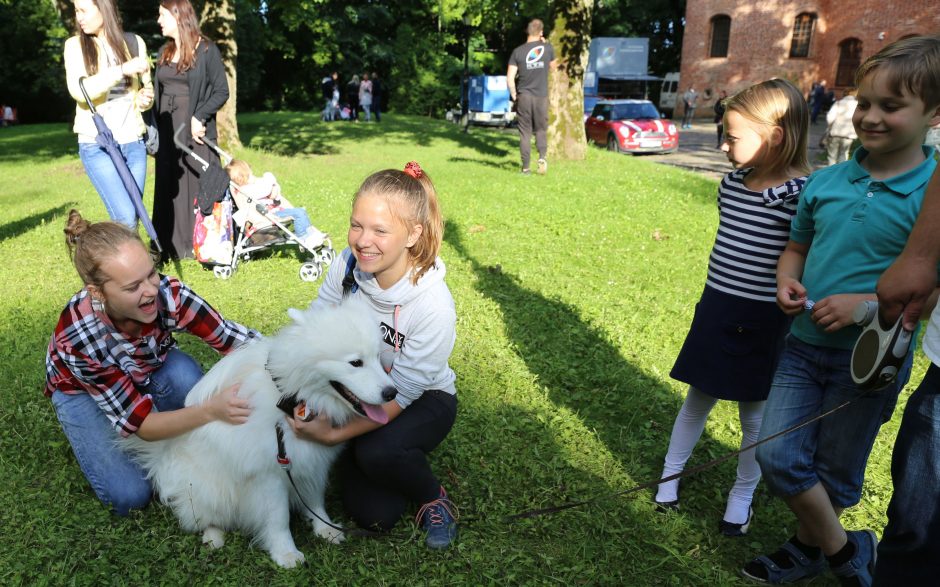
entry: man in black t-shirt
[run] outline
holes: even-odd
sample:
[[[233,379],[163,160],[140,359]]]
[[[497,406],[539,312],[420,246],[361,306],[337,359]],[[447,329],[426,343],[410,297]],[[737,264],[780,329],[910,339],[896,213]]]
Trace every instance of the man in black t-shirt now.
[[[522,164],[522,173],[526,175],[530,174],[531,137],[534,130],[539,156],[537,170],[539,174],[545,174],[547,170],[547,141],[546,134],[548,118],[548,71],[555,68],[556,62],[552,45],[544,40],[543,33],[544,28],[541,20],[535,18],[526,26],[527,41],[514,50],[509,60],[507,79],[510,95],[516,106],[516,117],[520,134],[520,152]]]

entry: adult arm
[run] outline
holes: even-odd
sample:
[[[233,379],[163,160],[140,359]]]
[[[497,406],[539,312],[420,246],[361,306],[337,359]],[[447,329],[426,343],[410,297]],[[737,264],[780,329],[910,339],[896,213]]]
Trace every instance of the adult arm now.
[[[150,65],[148,60],[146,71],[140,74],[141,87],[138,90],[136,98],[136,105],[138,110],[142,112],[148,110],[153,106],[154,90]],[[147,56],[146,45],[140,36],[134,35],[135,40],[138,45],[137,56]]]
[[[171,438],[185,433],[213,421],[223,421],[232,425],[238,425],[246,422],[251,412],[251,405],[249,400],[237,396],[238,383],[213,396],[205,403],[166,412],[152,412],[146,417],[137,430],[137,436],[144,440],[151,441]]]
[[[826,119],[829,127],[831,128],[832,124],[836,121],[844,104],[840,101],[838,101],[829,109],[826,115]]]
[[[105,97],[112,87],[116,86],[126,76],[135,76],[149,70],[149,65],[146,60],[140,57],[132,59],[120,65],[102,68],[94,75],[87,75],[80,43],[76,36],[66,40],[64,52],[64,60],[66,72],[66,80],[69,93],[75,101],[84,104],[85,100],[79,85],[79,79],[85,77],[83,84],[91,100],[95,101]]]
[[[47,361],[47,371],[54,374],[61,370],[60,365],[66,367],[80,386],[75,388],[89,394],[121,437],[126,437],[136,433],[145,440],[154,440],[172,437],[214,420],[222,420],[232,424],[244,423],[250,411],[249,401],[236,396],[237,386],[228,388],[204,404],[163,413],[154,411],[152,397],[139,391],[130,375],[111,363],[102,363],[98,352],[86,354],[82,349],[72,346],[68,341],[75,336],[71,332],[58,330],[51,344],[50,357]]]
[[[510,64],[507,69],[507,83],[510,94],[511,99],[515,102],[517,97],[515,81],[516,76],[518,72],[518,67],[514,64]]]
[[[205,60],[207,92],[200,103],[196,104],[191,123],[192,137],[201,144],[201,137],[205,135],[206,124],[226,102],[229,97],[228,83],[225,74],[224,64],[217,46],[209,41],[203,40],[207,45],[206,50],[201,57]]]
[[[550,71],[554,71],[558,68],[559,63],[555,55],[553,46],[547,43],[546,48],[549,52],[548,58],[549,62],[548,63]],[[544,43],[544,37],[543,40]]]
[[[878,282],[876,289],[881,315],[885,322],[892,323],[903,313],[904,328],[913,331],[937,282],[937,266],[940,259],[940,174],[935,170],[926,191],[921,210],[902,253],[882,275]]]
[[[325,445],[332,446],[346,441],[376,429],[384,425],[360,416],[355,417],[340,427],[334,427],[329,419],[325,414],[321,414],[306,422],[296,417],[287,419],[294,432],[298,437],[317,442]],[[385,403],[381,406],[387,415],[389,423],[400,415],[404,409],[395,401]]]

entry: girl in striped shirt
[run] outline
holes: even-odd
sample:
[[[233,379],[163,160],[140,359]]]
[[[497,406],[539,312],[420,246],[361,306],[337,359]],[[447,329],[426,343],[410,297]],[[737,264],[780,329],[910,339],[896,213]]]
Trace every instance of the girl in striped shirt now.
[[[721,147],[735,169],[722,180],[718,192],[719,227],[709,261],[705,286],[686,339],[670,375],[691,386],[676,419],[663,469],[663,478],[681,472],[700,437],[709,413],[719,398],[738,402],[742,433],[742,447],[751,446],[758,438],[763,408],[790,321],[776,306],[775,266],[788,241],[791,217],[795,214],[799,195],[809,170],[807,158],[808,109],[800,91],[787,81],[776,79],[753,85],[724,101],[724,136]],[[739,455],[736,481],[731,489],[719,531],[728,537],[745,535],[753,516],[752,497],[761,475],[752,449]],[[658,510],[679,509],[679,479],[660,484],[655,499]]]

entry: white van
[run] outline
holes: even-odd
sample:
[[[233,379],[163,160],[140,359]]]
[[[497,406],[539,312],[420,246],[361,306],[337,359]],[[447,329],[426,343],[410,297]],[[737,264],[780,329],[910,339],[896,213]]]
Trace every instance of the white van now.
[[[679,85],[679,72],[666,73],[662,83],[658,107],[666,118],[672,118],[677,104]]]

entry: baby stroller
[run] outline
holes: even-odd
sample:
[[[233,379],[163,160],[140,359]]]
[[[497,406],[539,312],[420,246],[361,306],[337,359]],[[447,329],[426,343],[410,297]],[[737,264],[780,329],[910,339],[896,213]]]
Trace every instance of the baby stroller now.
[[[300,279],[310,282],[316,281],[335,257],[328,234],[317,231],[323,238],[305,241],[289,229],[292,221],[278,218],[261,203],[257,203],[230,181],[228,175],[218,163],[206,161],[180,141],[179,136],[186,126],[181,124],[174,135],[175,144],[199,163],[202,170],[199,192],[195,202],[196,221],[194,244],[197,260],[206,267],[211,267],[216,278],[227,279],[236,271],[239,261],[249,261],[254,254],[288,246],[296,246],[305,259],[299,270]],[[226,164],[234,158],[205,136],[203,140]]]

